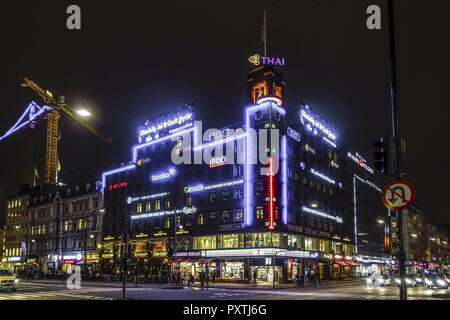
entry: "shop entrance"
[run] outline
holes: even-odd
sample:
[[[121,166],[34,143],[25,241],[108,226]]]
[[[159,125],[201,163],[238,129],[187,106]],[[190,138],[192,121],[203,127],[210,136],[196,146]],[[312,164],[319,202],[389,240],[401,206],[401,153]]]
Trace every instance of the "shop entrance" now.
[[[251,281],[253,281],[253,273],[255,269],[257,272],[257,282],[268,283],[272,284],[273,283],[274,275],[275,277],[275,282],[277,283],[281,283],[282,281],[282,267],[280,266],[275,266],[275,268],[272,266],[252,266],[248,269],[250,269],[250,273]]]

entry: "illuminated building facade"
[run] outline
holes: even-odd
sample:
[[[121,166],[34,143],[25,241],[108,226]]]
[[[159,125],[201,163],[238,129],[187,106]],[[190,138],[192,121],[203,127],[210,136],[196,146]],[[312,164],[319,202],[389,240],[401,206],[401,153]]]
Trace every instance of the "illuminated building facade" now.
[[[229,281],[250,281],[255,269],[260,281],[286,282],[292,280],[297,272],[317,272],[323,279],[349,277],[356,268],[354,239],[353,178],[343,170],[346,154],[339,154],[337,134],[333,127],[314,113],[309,106],[287,107],[282,104],[285,84],[277,70],[270,66],[263,66],[250,72],[247,84],[248,105],[243,111],[243,122],[239,126],[221,128],[223,140],[215,141],[215,133],[205,136],[195,125],[196,116],[191,106],[180,108],[151,121],[147,121],[138,129],[138,144],[132,148],[131,160],[103,173],[104,208],[102,254],[103,272],[112,274],[121,272],[121,258],[125,255],[130,259],[131,271],[160,276],[174,267],[180,269],[185,277],[202,269],[215,273],[217,279]],[[233,146],[231,153],[219,154],[214,150],[208,163],[174,165],[171,158],[172,152],[180,156],[193,151],[209,151],[216,146]],[[266,145],[261,144],[261,129],[271,129],[265,138]],[[253,161],[252,150],[265,160]],[[183,144],[186,135],[190,137],[189,145]],[[256,145],[251,143],[252,139],[259,141]],[[127,240],[127,249],[123,245],[123,240]]]
[[[30,221],[30,218],[27,213],[27,209],[29,204],[29,196],[28,191],[24,189],[18,194],[7,198],[6,209],[5,240],[5,249],[2,262],[6,263],[14,270],[20,269],[23,264],[23,256],[25,253],[25,244],[28,234],[28,229]]]

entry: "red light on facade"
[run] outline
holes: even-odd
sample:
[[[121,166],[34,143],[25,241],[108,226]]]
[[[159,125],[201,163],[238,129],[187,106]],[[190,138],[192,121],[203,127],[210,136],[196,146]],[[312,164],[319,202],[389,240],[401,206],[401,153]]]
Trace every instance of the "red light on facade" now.
[[[121,182],[113,184],[112,183],[109,187],[109,190],[117,189],[125,187],[128,185],[127,181],[123,181],[125,182]]]
[[[270,198],[269,202],[270,208],[270,223],[268,228],[271,230],[275,229],[274,228],[274,213],[273,194],[273,159],[271,158],[269,158],[269,182]]]

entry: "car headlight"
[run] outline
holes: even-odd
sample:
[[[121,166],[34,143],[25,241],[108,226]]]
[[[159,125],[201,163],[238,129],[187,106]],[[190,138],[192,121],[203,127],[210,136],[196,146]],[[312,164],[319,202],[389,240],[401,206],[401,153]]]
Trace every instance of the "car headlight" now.
[[[383,283],[384,281],[384,280],[380,278],[379,280],[378,278],[378,282]]]
[[[422,279],[419,278],[415,280],[418,281],[416,282],[422,283]]]
[[[14,282],[17,283],[19,282],[19,279],[15,279]]]
[[[445,286],[445,281],[443,280],[438,280],[437,282],[438,284],[443,286],[444,284]]]
[[[427,285],[431,285],[432,283],[430,280],[426,279],[425,282]]]
[[[396,279],[396,283],[400,283],[399,284],[401,283],[400,279]]]
[[[406,279],[406,283],[409,284],[413,283],[412,282],[410,279]]]
[[[450,280],[447,278],[444,279],[449,283],[450,283]]]

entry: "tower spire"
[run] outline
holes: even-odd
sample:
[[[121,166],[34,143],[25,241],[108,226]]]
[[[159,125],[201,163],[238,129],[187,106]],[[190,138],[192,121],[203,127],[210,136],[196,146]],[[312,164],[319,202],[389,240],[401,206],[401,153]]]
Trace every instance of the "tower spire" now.
[[[262,38],[263,46],[264,56],[267,56],[267,11],[265,8],[264,12],[263,27],[262,34]]]

